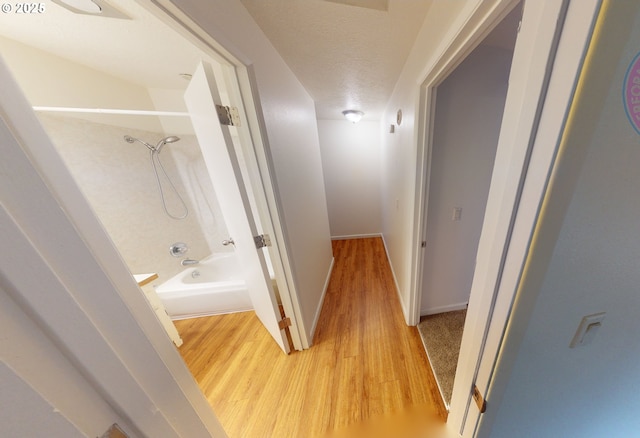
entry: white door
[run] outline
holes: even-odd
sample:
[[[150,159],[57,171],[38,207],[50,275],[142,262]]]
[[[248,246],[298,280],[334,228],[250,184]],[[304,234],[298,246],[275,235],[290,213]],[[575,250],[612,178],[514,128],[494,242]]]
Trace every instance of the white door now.
[[[276,297],[273,289],[264,254],[264,249],[257,249],[253,237],[259,235],[242,178],[241,172],[229,128],[220,124],[216,105],[221,105],[220,90],[216,82],[212,66],[202,61],[194,73],[184,97],[200,147],[225,219],[230,236],[234,240],[236,252],[244,270],[244,276],[255,312],[262,323],[285,353],[289,353],[289,347],[284,331],[279,328],[280,317]]]

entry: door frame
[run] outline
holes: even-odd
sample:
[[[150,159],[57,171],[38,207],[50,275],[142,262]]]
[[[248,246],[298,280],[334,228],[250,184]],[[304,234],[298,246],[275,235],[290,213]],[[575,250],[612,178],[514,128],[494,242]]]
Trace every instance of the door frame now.
[[[286,227],[280,214],[281,208],[271,157],[266,152],[269,148],[254,71],[249,61],[235,56],[206,32],[169,0],[134,0],[141,6],[194,45],[217,61],[232,67],[235,72],[235,80],[227,81],[228,92],[236,94],[234,101],[247,123],[237,127],[250,175],[259,175],[259,178],[244,183],[251,185],[256,198],[260,221],[265,233],[270,235],[272,245],[268,248],[285,314],[292,321],[289,330],[295,350],[309,349],[313,340],[308,337],[296,288],[289,253],[286,242]]]
[[[8,132],[2,142],[3,157],[10,166],[0,172],[0,195],[3,208],[24,237],[11,247],[12,258],[29,268],[28,274],[15,278],[16,270],[11,271],[9,266],[0,266],[0,281],[7,281],[13,299],[39,326],[66,359],[89,381],[100,396],[141,435],[132,436],[201,437],[210,436],[222,438],[226,435],[202,392],[135,281],[32,109],[4,62],[0,58],[0,81],[3,85],[0,96],[0,134]]]
[[[255,237],[264,233],[255,216],[251,204],[251,194],[246,189],[242,167],[237,144],[233,140],[230,127],[218,122],[216,106],[222,105],[221,92],[228,89],[220,80],[227,82],[234,75],[227,66],[221,64],[222,76],[217,79],[211,62],[202,60],[196,68],[184,94],[184,98],[208,173],[213,182],[214,190],[224,186],[224,190],[215,191],[229,232],[235,242],[235,252],[242,262],[246,285],[256,315],[263,325],[283,351],[288,354],[290,348],[284,328],[280,325],[281,319],[280,312],[263,248],[256,248]],[[232,106],[235,99],[230,100]]]
[[[458,30],[447,50],[442,53],[430,68],[428,75],[421,84],[419,110],[417,117],[418,137],[416,184],[416,199],[414,211],[414,239],[411,276],[411,292],[409,308],[410,324],[415,325],[420,321],[421,294],[423,278],[422,274],[423,252],[422,243],[426,238],[427,224],[428,202],[431,174],[431,160],[433,145],[434,122],[438,87],[467,57],[502,20],[523,0],[500,0],[489,10],[481,4],[475,5],[473,11],[460,14],[467,24],[461,24],[461,29],[455,25],[451,27]]]
[[[254,71],[248,60],[240,59],[231,53],[200,27],[169,0],[134,0],[150,13],[212,58],[233,68],[235,78],[229,78],[225,84],[229,93],[235,94],[234,105],[238,107],[242,122],[237,128],[243,153],[250,175],[257,177],[244,183],[252,187],[258,210],[259,219],[264,232],[271,236],[271,245],[268,249],[285,315],[290,318],[291,324],[288,328],[292,339],[294,350],[309,349],[313,340],[308,337],[295,284],[291,260],[285,237],[285,225],[280,215],[281,203],[279,198],[272,159],[267,152],[269,148]]]
[[[501,10],[499,15],[490,24],[488,29],[476,40],[471,48],[463,54],[461,59],[449,68],[444,68],[429,84],[424,86],[423,92],[425,96],[425,113],[429,120],[420,120],[420,127],[425,134],[423,163],[424,167],[424,174],[416,177],[423,176],[424,190],[422,202],[423,212],[421,217],[422,225],[422,239],[420,243],[420,247],[428,248],[429,244],[428,234],[431,224],[428,219],[431,192],[433,151],[435,145],[434,138],[437,128],[435,118],[438,105],[438,89],[460,66],[483,42],[488,33],[492,32],[523,0],[508,5],[505,10]],[[416,270],[416,286],[419,293],[416,298],[417,314],[418,321],[424,315],[422,305],[424,290],[424,262],[429,263],[424,256],[424,251],[419,251],[418,256],[423,264],[422,268]],[[468,302],[458,300],[453,304],[436,308],[427,314],[447,312],[466,309]],[[504,105],[499,108],[501,118],[504,111]],[[511,62],[509,62],[509,70]]]
[[[432,153],[434,145],[435,117],[437,101],[437,89],[505,18],[510,13],[521,4],[523,9],[525,0],[506,0],[496,2],[490,9],[480,4],[474,9],[465,25],[459,31],[454,40],[436,62],[423,82],[420,91],[420,107],[417,117],[417,122],[419,133],[416,181],[416,198],[414,224],[415,228],[414,250],[412,268],[412,280],[410,292],[410,316],[415,324],[419,323],[421,316],[422,293],[423,287],[424,248],[421,242],[426,242],[428,229],[429,196],[430,190]],[[467,323],[479,317],[484,319],[485,323],[489,320],[491,309],[478,309],[468,302],[464,331],[469,332]],[[449,405],[450,414],[448,423],[452,424],[458,421],[457,414],[460,403],[452,396]],[[485,233],[486,213],[481,235]],[[505,236],[505,247],[507,246],[510,236]],[[473,342],[485,343],[483,339],[477,339]],[[505,98],[503,114],[508,102]],[[481,251],[479,241],[477,253]],[[464,356],[461,345],[460,356]],[[456,381],[461,380],[456,373]],[[492,175],[491,190],[494,184]],[[477,327],[481,327],[483,323],[479,322]],[[460,17],[469,17],[466,13]],[[486,314],[477,315],[481,311]],[[473,286],[470,295],[474,293]],[[502,125],[500,135],[502,136]],[[476,259],[476,269],[478,264]]]
[[[551,74],[556,61],[555,55],[561,36],[578,46],[585,47],[589,37],[582,32],[563,32],[569,0],[550,0],[543,2],[530,2],[523,0],[523,18],[515,49],[496,159],[502,163],[502,172],[494,171],[477,256],[476,266],[447,424],[449,429],[460,436],[470,437],[475,435],[475,427],[464,428],[469,413],[471,422],[477,421],[479,414],[471,396],[471,389],[476,383],[481,368],[490,376],[501,345],[521,271],[524,264],[533,227],[555,152],[555,144],[541,152],[546,158],[532,163],[530,159]],[[499,0],[490,5],[480,2],[468,6],[454,26],[445,49],[430,67],[420,89],[418,120],[418,141],[411,277],[408,323],[419,323],[423,256],[421,244],[425,237],[432,135],[436,88],[517,4],[520,0]],[[600,0],[591,0],[579,20],[583,26],[592,24],[595,5]],[[571,66],[569,80],[575,80],[575,63],[581,59],[583,52],[578,51],[567,64]],[[552,102],[563,109],[567,106],[568,96],[563,96]],[[527,175],[534,182],[526,181],[536,188],[523,193],[523,188]],[[505,283],[507,253],[509,257],[508,272],[511,282]],[[482,394],[487,395],[488,377],[480,389]]]
[[[119,254],[42,127],[9,70],[0,58],[0,75],[3,85],[0,95],[0,117],[16,141],[6,145],[9,152],[5,158],[25,163],[19,178],[0,174],[9,197],[2,199],[3,205],[27,238],[23,246],[11,248],[18,259],[27,261],[36,253],[60,281],[61,287],[49,290],[47,301],[33,296],[37,291],[15,286],[13,295],[29,315],[41,325],[67,358],[83,373],[114,410],[145,436],[183,436],[224,438],[226,435],[207,400],[135,282]],[[254,149],[253,164],[258,169],[268,215],[273,227],[272,243],[277,251],[277,257],[272,258],[275,273],[285,280],[278,283],[286,313],[292,321],[291,333],[296,349],[308,348],[310,344],[304,328],[286,247],[272,164],[266,150],[266,132],[255,87],[255,79],[251,68],[229,54],[208,35],[185,17],[179,21],[177,8],[165,1],[176,12],[172,19],[158,3],[151,0],[135,0],[172,27],[192,38],[197,35],[197,45],[208,53],[218,50],[225,61],[234,67],[247,120],[245,138],[250,138]],[[52,302],[71,304],[65,307],[46,305]],[[33,277],[45,275],[34,271]]]

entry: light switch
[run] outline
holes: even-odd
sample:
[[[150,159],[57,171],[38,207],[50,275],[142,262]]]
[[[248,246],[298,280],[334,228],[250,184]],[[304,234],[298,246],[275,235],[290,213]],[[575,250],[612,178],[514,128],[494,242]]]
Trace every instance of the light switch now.
[[[460,207],[454,207],[452,214],[452,221],[460,221],[461,219],[462,208]]]
[[[606,313],[602,312],[583,317],[577,330],[570,344],[570,348],[587,345],[592,342],[597,332],[602,325],[602,322]]]

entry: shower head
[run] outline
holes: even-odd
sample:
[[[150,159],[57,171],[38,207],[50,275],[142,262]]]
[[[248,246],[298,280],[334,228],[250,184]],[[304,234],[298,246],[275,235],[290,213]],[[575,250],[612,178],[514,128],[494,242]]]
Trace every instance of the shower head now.
[[[180,138],[176,136],[169,136],[160,140],[155,147],[155,150],[159,153],[162,148],[165,144],[174,143],[180,140]]]

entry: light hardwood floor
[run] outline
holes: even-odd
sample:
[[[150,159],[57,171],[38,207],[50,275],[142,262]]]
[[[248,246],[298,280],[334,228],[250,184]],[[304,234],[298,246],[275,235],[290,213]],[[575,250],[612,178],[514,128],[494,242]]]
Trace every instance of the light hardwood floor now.
[[[335,264],[316,331],[313,347],[308,350],[287,355],[282,353],[252,312],[248,312],[178,321],[176,325],[184,341],[180,351],[230,438],[277,438],[320,437],[345,426],[417,406],[425,416],[435,415],[444,420],[446,413],[417,330],[405,324],[384,248],[380,238],[333,241]]]

